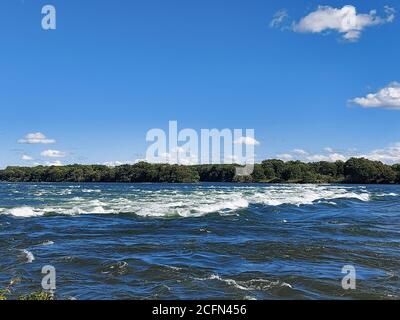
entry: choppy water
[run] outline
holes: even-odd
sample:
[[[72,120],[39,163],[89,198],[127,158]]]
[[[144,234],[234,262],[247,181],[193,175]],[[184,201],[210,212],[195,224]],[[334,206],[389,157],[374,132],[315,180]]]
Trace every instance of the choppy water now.
[[[195,184],[191,185],[125,184],[0,184],[0,288],[10,287],[13,297],[40,289],[42,266],[51,264],[57,269],[57,297],[63,299],[286,299],[316,299],[337,298],[400,299],[400,186],[366,186]],[[343,265],[353,265],[357,272],[357,290],[345,292],[341,286]]]

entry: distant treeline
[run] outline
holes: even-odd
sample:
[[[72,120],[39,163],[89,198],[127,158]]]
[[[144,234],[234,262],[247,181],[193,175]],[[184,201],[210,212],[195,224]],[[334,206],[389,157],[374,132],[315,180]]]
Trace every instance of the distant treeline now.
[[[347,161],[306,163],[299,161],[264,160],[261,164],[256,164],[252,176],[236,176],[235,165],[197,165],[189,166],[162,164],[152,164],[141,162],[134,165],[123,165],[115,167],[110,167],[102,165],[84,165],[20,167],[8,167],[4,170],[0,170],[0,181],[9,182],[111,182],[134,183],[148,182],[159,183],[184,183],[207,182],[254,182],[277,183],[345,183],[368,184],[389,184],[400,183],[400,164],[390,166],[377,161],[373,161],[362,158],[352,158]]]

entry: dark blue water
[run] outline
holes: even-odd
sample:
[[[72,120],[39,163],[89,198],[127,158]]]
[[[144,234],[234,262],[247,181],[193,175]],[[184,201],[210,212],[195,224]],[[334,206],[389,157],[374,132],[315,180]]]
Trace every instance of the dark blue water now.
[[[56,297],[60,299],[323,299],[329,298],[352,299],[395,299],[400,297],[400,186],[355,186],[198,184],[192,185],[127,184],[0,184],[0,288],[10,288],[10,299],[41,289],[41,268],[45,265],[54,265],[57,273]],[[342,268],[346,265],[353,265],[356,270],[356,290],[345,291],[341,286]]]

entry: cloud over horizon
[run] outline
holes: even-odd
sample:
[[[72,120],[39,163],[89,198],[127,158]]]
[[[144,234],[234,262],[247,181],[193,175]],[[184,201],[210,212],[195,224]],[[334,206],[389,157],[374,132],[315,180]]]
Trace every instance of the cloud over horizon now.
[[[327,147],[323,149],[323,152],[314,154],[308,152],[301,149],[296,149],[290,152],[285,153],[276,155],[277,158],[285,161],[298,160],[306,162],[316,162],[325,161],[329,162],[342,161],[346,161],[352,157],[359,158],[364,158],[375,161],[380,161],[387,164],[391,164],[400,163],[400,142],[390,144],[390,145],[384,148],[379,149],[375,149],[367,153],[360,153],[355,149],[350,149],[342,152],[334,150],[333,148]],[[299,150],[303,151],[302,153],[298,152]]]
[[[44,165],[47,166],[63,166],[63,163],[61,161],[57,160],[53,162],[45,162]]]

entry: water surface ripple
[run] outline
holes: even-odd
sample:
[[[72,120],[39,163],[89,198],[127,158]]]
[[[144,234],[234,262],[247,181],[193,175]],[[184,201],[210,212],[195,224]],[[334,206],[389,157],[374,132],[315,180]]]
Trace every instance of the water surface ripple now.
[[[173,185],[153,184],[17,184],[1,183],[0,188],[0,288],[10,287],[13,297],[40,289],[42,266],[51,264],[57,269],[57,297],[63,299],[325,299],[400,299],[400,186],[216,184]],[[341,286],[343,265],[353,265],[357,271],[357,290],[345,291]]]

